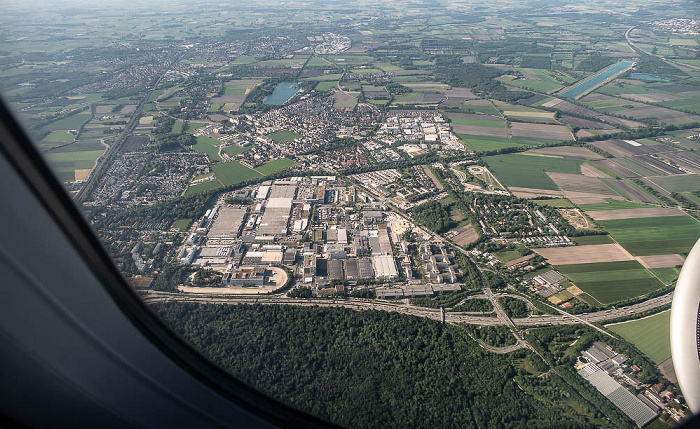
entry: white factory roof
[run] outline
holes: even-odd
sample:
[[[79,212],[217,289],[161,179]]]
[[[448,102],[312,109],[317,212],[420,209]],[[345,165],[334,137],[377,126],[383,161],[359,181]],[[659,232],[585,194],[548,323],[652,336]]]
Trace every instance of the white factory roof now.
[[[278,197],[274,198],[270,198],[267,203],[266,206],[267,209],[274,208],[291,208],[292,204],[293,198],[287,198]]]
[[[373,256],[374,269],[377,278],[383,279],[390,278],[394,278],[398,276],[398,272],[396,267],[395,262],[392,256],[384,255]]]

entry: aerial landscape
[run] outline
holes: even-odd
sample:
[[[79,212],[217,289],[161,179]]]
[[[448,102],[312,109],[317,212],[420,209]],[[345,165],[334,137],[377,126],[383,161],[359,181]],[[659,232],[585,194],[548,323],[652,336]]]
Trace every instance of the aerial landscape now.
[[[690,414],[674,374],[669,336],[670,305],[679,271],[700,233],[700,28],[700,7],[695,1],[596,0],[584,3],[567,1],[305,1],[197,2],[47,3],[45,8],[12,1],[3,10],[0,43],[0,92],[93,228],[128,282],[158,316],[209,359],[252,386],[299,409],[348,427],[673,427]]]

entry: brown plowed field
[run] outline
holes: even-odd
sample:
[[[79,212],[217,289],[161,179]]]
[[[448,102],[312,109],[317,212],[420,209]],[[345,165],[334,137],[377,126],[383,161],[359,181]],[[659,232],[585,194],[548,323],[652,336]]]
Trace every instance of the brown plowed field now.
[[[635,260],[635,258],[621,246],[616,244],[606,244],[551,248],[541,248],[533,249],[535,252],[546,258],[549,263],[553,265],[561,265],[623,261]]]
[[[576,174],[563,173],[547,172],[548,176],[558,185],[561,190],[565,192],[584,193],[594,194],[607,197],[616,197],[619,195],[611,189],[604,183],[600,179]]]
[[[626,181],[617,179],[611,182],[615,187],[619,189],[632,199],[644,203],[648,203],[655,204],[658,202],[653,198],[634,185]]]
[[[567,124],[581,128],[597,129],[602,130],[616,130],[615,128],[609,125],[604,123],[591,120],[574,117],[565,115],[561,117],[561,121]]]
[[[594,161],[594,163],[610,171],[620,177],[627,178],[639,177],[638,174],[616,163],[613,160],[606,159]]]
[[[589,164],[585,163],[581,165],[581,173],[586,176],[590,177],[599,178],[607,178],[611,177],[609,176],[598,169]]]
[[[470,119],[486,121],[498,121],[502,122],[503,118],[495,116],[478,114],[453,113],[447,113],[444,115],[451,119],[457,118],[466,119]]]
[[[512,187],[512,186],[508,188],[514,195],[520,198],[525,198],[548,197],[562,197],[564,194],[560,191],[530,188]]]
[[[457,235],[451,239],[458,245],[464,247],[475,241],[480,237],[472,225],[466,225],[468,226],[463,226],[457,229],[458,235]]]
[[[550,139],[561,140],[567,140],[574,139],[570,131],[567,127],[559,125],[535,124],[531,123],[511,122],[511,132],[513,136]]]
[[[611,210],[591,211],[586,213],[594,220],[608,220],[625,219],[644,218],[657,217],[680,216],[684,214],[683,212],[677,209],[658,207],[652,208],[624,209]]]
[[[673,95],[662,93],[635,94],[631,94],[620,94],[621,97],[634,100],[639,101],[646,103],[655,103],[676,100],[680,98]]]
[[[485,136],[504,137],[508,137],[508,133],[506,128],[502,128],[483,126],[459,125],[452,124],[453,131],[458,134],[464,134]]]
[[[644,267],[649,268],[662,268],[673,267],[684,264],[685,259],[681,255],[677,254],[669,254],[665,255],[660,255],[640,256],[636,258]]]
[[[590,150],[583,147],[567,146],[562,146],[558,147],[550,147],[532,150],[525,152],[527,153],[531,152],[550,155],[556,155],[572,159],[603,159],[603,157]]]

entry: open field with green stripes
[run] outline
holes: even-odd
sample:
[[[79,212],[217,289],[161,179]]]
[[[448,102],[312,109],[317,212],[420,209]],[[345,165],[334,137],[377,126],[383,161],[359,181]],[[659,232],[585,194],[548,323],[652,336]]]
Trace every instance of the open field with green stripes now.
[[[236,184],[246,180],[262,177],[264,175],[255,170],[251,169],[236,161],[213,165],[212,168],[217,178],[226,186]]]
[[[266,136],[278,143],[286,143],[294,140],[298,138],[303,137],[299,134],[291,131],[285,130],[280,130]]]
[[[571,239],[575,242],[580,245],[589,245],[608,244],[615,243],[609,235],[591,235],[593,236],[588,236],[572,237]]]
[[[689,251],[700,236],[700,224],[689,216],[678,216],[666,217],[610,220],[598,222],[608,233],[628,251],[635,256],[657,255],[679,253],[685,253]]]
[[[578,287],[602,303],[607,304],[644,295],[659,288],[664,287],[662,283],[640,264],[636,261],[621,261],[617,262],[610,262],[583,264],[563,265],[556,266],[557,270],[574,282]]]
[[[610,210],[627,209],[650,208],[655,206],[644,204],[631,202],[625,200],[621,200],[605,199],[609,202],[598,204],[582,204],[578,206],[580,208],[585,211],[593,211]]]
[[[670,310],[645,318],[616,324],[606,325],[607,328],[614,332],[633,344],[653,361],[657,364],[660,364],[671,357],[670,338]]]
[[[539,156],[532,156],[521,154],[508,154],[504,155],[489,156],[483,158],[493,173],[504,185],[538,189],[557,190],[557,185],[547,176],[546,172],[554,172],[576,174],[581,174],[580,166],[584,161],[569,159]]]
[[[276,173],[283,170],[297,165],[298,163],[292,160],[283,158],[269,161],[258,167],[254,170],[264,175],[268,175]]]
[[[197,152],[204,153],[208,154],[211,160],[221,161],[222,159],[218,154],[218,150],[219,150],[217,146],[222,144],[221,142],[215,139],[205,136],[198,136],[196,139],[197,143],[191,148]]]
[[[93,117],[91,113],[78,113],[72,115],[65,118],[60,119],[49,124],[44,128],[51,130],[65,130],[78,129]]]
[[[463,134],[457,134],[461,141],[472,150],[478,152],[483,152],[508,148],[526,146],[525,144],[519,143],[513,139],[505,137],[496,137],[475,135]]]
[[[253,148],[254,146],[252,145],[244,147],[234,144],[235,145],[228,146],[222,149],[222,151],[230,155],[236,155],[244,152]]]

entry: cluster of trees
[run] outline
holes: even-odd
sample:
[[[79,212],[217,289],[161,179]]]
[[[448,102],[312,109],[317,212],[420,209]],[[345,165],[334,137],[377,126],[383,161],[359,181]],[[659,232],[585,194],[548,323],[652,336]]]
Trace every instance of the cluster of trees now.
[[[445,308],[452,307],[471,294],[465,291],[457,293],[448,293],[442,294],[432,297],[424,297],[412,298],[408,301],[413,305],[429,308]]]
[[[675,79],[679,77],[688,77],[687,73],[669,64],[665,61],[655,56],[642,53],[637,51],[640,59],[635,66],[635,70],[640,73],[645,73],[664,78]]]
[[[313,293],[310,287],[304,286],[300,286],[302,287],[298,287],[294,288],[287,293],[287,297],[288,296],[292,298],[309,298],[313,297]]]
[[[551,57],[547,56],[527,55],[523,57],[521,62],[520,67],[526,68],[547,69],[547,70],[551,69]]]
[[[447,231],[452,228],[454,223],[450,217],[450,213],[443,205],[436,201],[430,201],[412,209],[413,218],[419,223],[424,225],[431,230],[437,233],[442,233]]]
[[[406,86],[399,83],[395,83],[393,82],[386,85],[386,88],[389,93],[393,95],[400,95],[407,94],[413,92],[412,89]]]
[[[460,268],[465,286],[469,289],[481,289],[483,286],[483,281],[480,270],[472,260],[466,255],[460,252],[455,255],[455,261]]]
[[[508,327],[502,325],[492,326],[484,326],[464,325],[466,330],[475,338],[480,340],[489,345],[496,347],[502,347],[515,344],[517,341],[514,335],[510,331]]]
[[[614,156],[605,150],[593,145],[589,144],[585,144],[584,146],[585,148],[594,152],[606,158],[613,158]]]
[[[503,84],[494,79],[504,73],[498,69],[487,67],[483,65],[475,63],[471,64],[464,64],[459,56],[446,56],[437,58],[434,74],[436,80],[441,81],[452,86],[469,88],[473,90],[477,93],[487,98],[492,98],[509,102],[530,96],[528,92],[516,92],[508,90]]]
[[[196,143],[195,137],[191,134],[184,132],[185,128],[183,126],[183,132],[179,134],[171,133],[176,120],[171,117],[167,116],[160,116],[155,123],[156,126],[152,133],[154,138],[153,144],[156,148],[158,152],[181,150],[183,146],[190,146]]]
[[[542,401],[522,390],[513,380],[514,376],[530,377],[512,365],[510,357],[486,352],[470,339],[462,328],[420,318],[379,311],[356,312],[346,309],[259,305],[250,306],[208,305],[172,302],[155,304],[153,308],[163,319],[205,356],[235,376],[266,393],[301,409],[350,427],[362,428],[507,427],[589,427],[593,416],[573,409],[586,409],[584,404],[569,405],[564,401]]]
[[[461,312],[478,312],[489,313],[493,311],[493,307],[491,303],[488,299],[474,298],[465,301],[461,304],[452,308],[452,311]]]
[[[200,268],[196,270],[192,281],[192,285],[198,287],[222,287],[222,274],[211,269]]]
[[[603,56],[598,52],[595,52],[585,58],[580,62],[576,68],[576,70],[594,72],[602,69],[614,63],[615,59],[611,57]]]
[[[680,203],[684,207],[688,209],[697,209],[698,205],[693,201],[688,198],[682,194],[678,192],[671,192],[671,197]]]
[[[509,317],[514,318],[518,318],[527,317],[530,312],[526,303],[522,300],[510,297],[503,297],[499,298],[499,302],[506,313]]]

